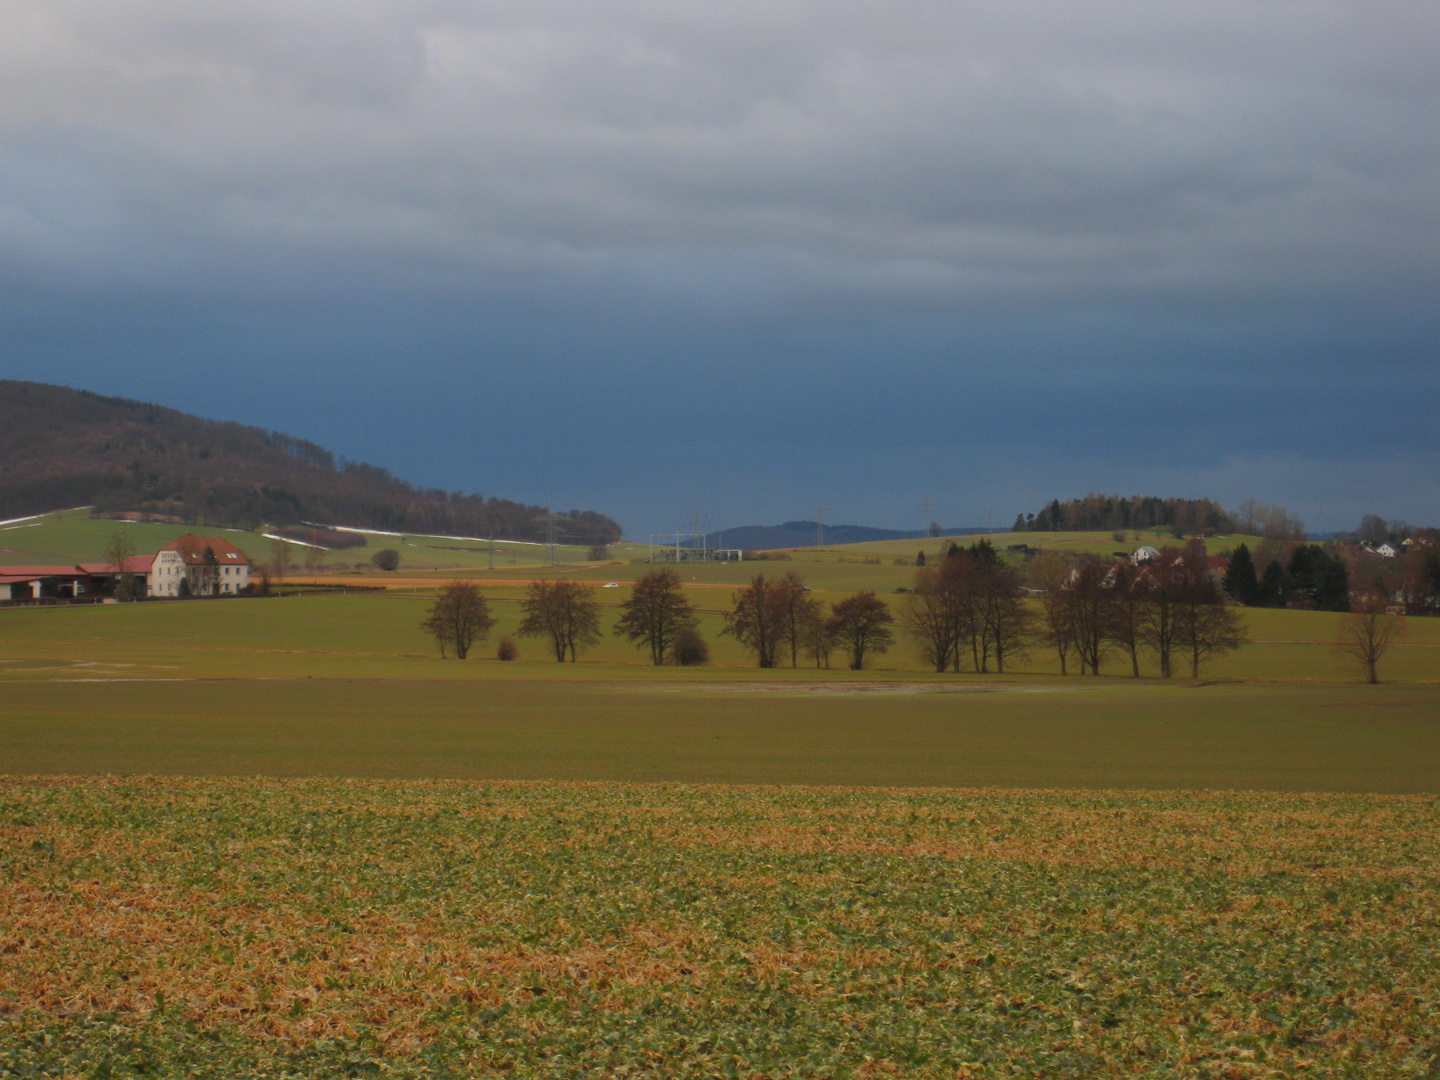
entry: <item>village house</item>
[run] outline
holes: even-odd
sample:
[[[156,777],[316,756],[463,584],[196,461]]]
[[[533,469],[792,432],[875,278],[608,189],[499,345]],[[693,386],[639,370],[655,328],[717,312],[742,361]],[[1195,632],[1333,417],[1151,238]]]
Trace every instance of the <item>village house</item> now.
[[[148,595],[158,597],[234,595],[248,586],[249,564],[243,552],[223,537],[187,534],[164,546],[154,558],[148,580]]]

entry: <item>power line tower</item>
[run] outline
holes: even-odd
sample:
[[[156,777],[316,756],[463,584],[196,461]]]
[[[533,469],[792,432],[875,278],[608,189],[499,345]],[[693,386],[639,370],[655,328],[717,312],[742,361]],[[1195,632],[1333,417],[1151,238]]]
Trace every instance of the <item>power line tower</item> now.
[[[825,508],[822,502],[814,510],[817,516],[817,547],[824,547],[824,514]]]
[[[701,550],[701,561],[706,561],[708,549],[708,542],[705,532],[707,521],[698,505],[691,518],[694,526],[694,532],[698,537]]]
[[[557,540],[557,533],[561,524],[568,523],[569,519],[555,514],[553,510],[553,497],[552,497],[545,515],[538,520],[545,526],[545,544],[547,548],[548,565],[553,568],[556,564],[555,551]]]
[[[932,502],[927,499],[923,505],[922,511],[924,520],[923,523],[922,536],[929,536],[931,532],[931,528],[934,523],[933,515],[934,511]]]

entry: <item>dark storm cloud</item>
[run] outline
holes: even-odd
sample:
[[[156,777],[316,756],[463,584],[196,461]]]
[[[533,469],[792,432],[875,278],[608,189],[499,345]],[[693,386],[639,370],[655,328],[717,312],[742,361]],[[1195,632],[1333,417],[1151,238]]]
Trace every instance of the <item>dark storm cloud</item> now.
[[[12,373],[137,394],[113,365],[165,376],[180,347],[165,320],[196,327],[183,348],[227,357],[250,373],[257,422],[278,385],[330,386],[334,413],[286,422],[429,481],[494,489],[493,466],[474,477],[440,461],[434,424],[393,410],[388,432],[353,426],[396,391],[386,363],[404,367],[417,416],[484,408],[487,388],[556,388],[497,417],[494,430],[522,440],[560,400],[577,443],[594,445],[606,429],[594,401],[668,418],[643,427],[653,439],[700,435],[725,459],[764,472],[776,507],[808,498],[823,480],[771,468],[778,447],[872,444],[882,452],[1021,444],[1007,490],[1017,497],[1136,482],[1212,484],[1203,494],[1281,500],[1338,456],[1319,424],[1350,419],[1345,468],[1382,463],[1398,441],[1417,462],[1440,451],[1426,430],[1397,441],[1395,417],[1437,403],[1434,319],[1422,310],[1437,290],[1437,15],[1432,5],[1313,3],[604,4],[290,3],[13,3],[0,13],[0,282],[9,294]],[[575,498],[624,498],[627,519],[667,522],[670,510],[596,468]],[[1157,462],[1209,445],[1209,463],[1150,477],[1105,446],[1148,443]],[[1396,482],[1379,494],[1397,513],[1440,516],[1440,496]],[[501,476],[523,488],[581,475],[569,456]],[[911,498],[856,466],[857,504]],[[710,484],[681,464],[659,487]],[[726,511],[762,513],[752,485]],[[166,403],[199,408],[195,389]]]

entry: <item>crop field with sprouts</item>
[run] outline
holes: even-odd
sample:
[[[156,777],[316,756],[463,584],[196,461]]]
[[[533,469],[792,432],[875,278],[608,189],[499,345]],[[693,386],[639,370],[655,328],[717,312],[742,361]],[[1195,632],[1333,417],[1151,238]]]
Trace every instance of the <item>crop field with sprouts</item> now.
[[[1425,1077],[1435,1075],[1440,994],[1440,804],[1431,796],[1026,792],[476,782],[63,778],[0,781],[0,1076],[909,1076]]]

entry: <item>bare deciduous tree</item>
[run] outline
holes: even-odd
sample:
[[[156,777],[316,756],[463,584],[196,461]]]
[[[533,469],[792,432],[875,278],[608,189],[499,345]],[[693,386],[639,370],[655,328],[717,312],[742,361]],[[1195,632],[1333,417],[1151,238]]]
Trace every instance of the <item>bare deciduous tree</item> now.
[[[1066,590],[1075,649],[1079,657],[1082,676],[1087,667],[1092,675],[1098,676],[1101,663],[1111,644],[1112,616],[1112,596],[1109,584],[1114,565],[1093,554],[1080,557]]]
[[[1070,562],[1055,552],[1046,551],[1035,557],[1028,569],[1028,577],[1031,587],[1039,593],[1042,609],[1043,627],[1041,639],[1055,649],[1062,677],[1068,673],[1068,660],[1075,647],[1075,633],[1072,608],[1067,590],[1074,567]]]
[[[1341,616],[1336,645],[1338,650],[1357,664],[1370,685],[1378,683],[1378,664],[1393,642],[1405,633],[1404,617],[1388,612],[1386,596],[1372,590],[1358,597],[1351,612]]]
[[[105,550],[104,561],[114,574],[114,597],[120,600],[133,600],[135,591],[135,574],[125,568],[126,561],[135,555],[135,549],[128,536],[118,531],[111,536]]]
[[[658,569],[645,574],[635,582],[629,598],[621,604],[623,612],[613,631],[616,635],[626,636],[639,647],[648,647],[654,665],[664,664],[681,632],[695,626],[696,620],[691,604],[684,594],[678,577],[670,569]]]
[[[574,581],[534,581],[527,589],[522,605],[524,616],[517,632],[521,636],[549,639],[558,662],[564,663],[567,653],[572,663],[578,659],[578,651],[599,642],[599,604],[595,597],[595,589]]]
[[[1171,546],[1161,550],[1160,554],[1146,563],[1143,572],[1134,583],[1142,599],[1140,610],[1140,638],[1157,656],[1162,677],[1169,678],[1172,674],[1172,659],[1177,633],[1177,611],[1184,585],[1184,572],[1180,562],[1181,551]]]
[[[893,641],[893,634],[889,628],[895,621],[885,602],[872,591],[865,590],[831,605],[832,613],[826,625],[831,636],[850,652],[852,670],[863,670],[866,654],[886,652]]]
[[[782,583],[767,581],[763,574],[757,574],[748,586],[738,588],[732,596],[733,610],[724,615],[725,625],[720,633],[732,636],[756,654],[758,666],[762,668],[775,667],[778,649],[787,632],[788,591]]]
[[[1139,581],[1142,571],[1126,563],[1116,563],[1110,585],[1110,637],[1131,660],[1132,677],[1140,678],[1138,658],[1143,641],[1145,605],[1145,592]]]
[[[494,622],[489,613],[486,601],[474,585],[466,582],[452,582],[442,590],[433,603],[421,627],[436,638],[443,659],[447,645],[453,648],[458,659],[465,660],[472,645],[486,637]]]
[[[772,586],[778,591],[776,601],[780,611],[784,635],[788,641],[790,649],[792,668],[797,666],[797,660],[806,628],[814,622],[822,618],[820,604],[811,597],[801,575],[792,570]]]
[[[960,623],[956,610],[956,596],[943,579],[939,567],[923,567],[916,572],[911,592],[904,597],[901,609],[901,626],[919,644],[923,658],[939,672],[943,672],[953,663],[958,664],[958,643]]]

